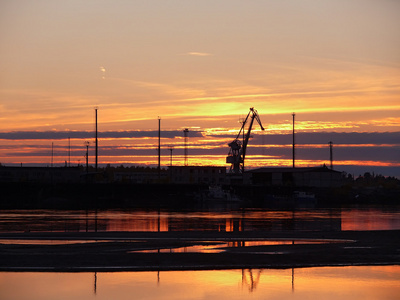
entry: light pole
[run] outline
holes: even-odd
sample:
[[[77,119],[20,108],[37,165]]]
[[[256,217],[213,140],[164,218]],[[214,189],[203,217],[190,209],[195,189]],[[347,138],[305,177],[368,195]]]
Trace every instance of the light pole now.
[[[89,156],[88,154],[88,150],[90,142],[88,141],[85,142],[86,150],[86,156],[85,154],[86,160],[86,172],[88,175],[89,171],[88,156]]]
[[[188,166],[188,151],[187,147],[188,135],[189,130],[187,128],[183,130],[184,134],[184,163],[185,166]]]

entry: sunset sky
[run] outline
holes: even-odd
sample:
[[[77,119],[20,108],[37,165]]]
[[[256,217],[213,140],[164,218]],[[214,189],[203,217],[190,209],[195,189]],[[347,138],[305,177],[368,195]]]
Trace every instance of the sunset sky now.
[[[227,166],[225,159],[229,151],[228,143],[234,139],[240,128],[240,120],[246,116],[251,106],[258,110],[265,132],[255,123],[253,137],[249,142],[246,167],[291,166],[292,112],[296,113],[297,166],[315,166],[329,163],[329,141],[333,142],[334,169],[358,175],[367,171],[400,177],[400,0],[265,0],[261,1],[213,0],[192,1],[176,0],[107,0],[0,0],[0,163],[4,165],[49,165],[52,143],[54,144],[54,164],[63,166],[68,159],[68,136],[71,144],[71,164],[84,163],[85,141],[90,141],[90,161],[94,164],[94,108],[98,107],[100,164],[157,164],[157,144],[158,116],[162,120],[162,166],[169,166],[171,146],[174,165],[183,165],[183,129],[189,128],[189,164]]]

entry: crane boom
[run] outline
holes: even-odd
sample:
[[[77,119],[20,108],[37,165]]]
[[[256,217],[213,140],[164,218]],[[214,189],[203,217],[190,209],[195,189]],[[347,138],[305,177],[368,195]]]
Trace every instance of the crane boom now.
[[[251,131],[255,118],[263,131],[264,129],[257,111],[252,107],[251,107],[249,112],[246,118],[243,122],[238,134],[234,140],[227,145],[231,148],[230,149],[229,153],[226,159],[226,163],[231,163],[230,172],[233,173],[244,173],[244,164],[248,142],[250,138]],[[250,121],[248,129],[245,135],[245,126],[249,119]],[[241,142],[239,138],[243,131],[243,142]]]

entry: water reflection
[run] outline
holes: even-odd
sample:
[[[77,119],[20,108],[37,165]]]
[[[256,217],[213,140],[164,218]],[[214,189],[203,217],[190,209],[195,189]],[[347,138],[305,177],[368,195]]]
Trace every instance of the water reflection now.
[[[387,230],[400,229],[400,216],[399,212],[393,211],[389,209],[385,209],[379,210],[372,208],[366,208],[360,209],[350,209],[342,210],[341,215],[342,230]]]
[[[242,286],[247,286],[249,291],[252,292],[256,289],[259,283],[262,271],[264,270],[260,269],[256,270],[248,269],[243,269],[242,272]]]
[[[300,245],[338,243],[354,243],[354,240],[334,239],[314,239],[310,240],[306,239],[282,239],[278,240],[266,239],[254,241],[255,240],[239,240],[227,242],[225,241],[205,241],[197,242],[195,245],[185,246],[166,247],[162,248],[159,247],[150,249],[145,249],[141,248],[127,252],[130,253],[221,253],[226,251],[227,249],[232,250],[232,248],[241,248],[240,253],[274,254],[282,254],[285,252],[270,251],[266,252],[257,251],[250,247],[259,246],[293,245]],[[344,248],[352,248],[350,246]],[[3,243],[1,239],[0,243]]]
[[[0,299],[72,299],[76,300],[85,299],[192,299],[218,299],[222,300],[249,299],[295,299],[335,299],[339,298],[343,300],[352,299],[398,299],[400,288],[398,281],[400,277],[400,266],[361,266],[356,267],[335,267],[275,270],[271,269],[259,269],[204,271],[135,272],[99,273],[28,273],[0,272]]]
[[[362,208],[343,208],[300,210],[280,210],[243,208],[235,211],[189,211],[181,212],[166,210],[94,210],[90,211],[52,210],[0,210],[0,232],[60,231],[65,232],[122,231],[214,231],[227,231],[282,230],[381,230],[400,229],[400,207],[394,207],[386,208],[372,207]]]
[[[95,272],[94,275],[94,294],[97,294],[97,272]]]

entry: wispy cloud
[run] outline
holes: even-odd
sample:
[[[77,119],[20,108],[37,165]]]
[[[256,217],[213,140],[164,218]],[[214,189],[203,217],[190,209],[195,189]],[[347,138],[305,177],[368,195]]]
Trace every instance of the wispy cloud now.
[[[102,76],[102,79],[105,79],[105,75],[106,69],[102,66],[99,67],[99,68],[101,72]]]
[[[185,54],[185,55],[192,56],[213,56],[213,54],[204,52],[188,52],[186,53]]]
[[[0,140],[53,140],[66,139],[69,137],[75,139],[85,139],[94,137],[94,131],[14,131],[12,132],[0,132]],[[99,132],[99,137],[102,138],[153,138],[158,137],[158,131],[154,130],[148,131],[140,131],[109,131]],[[162,133],[162,138],[169,138],[182,137],[182,131],[178,130],[171,130],[167,131],[163,130]],[[202,137],[201,131],[190,129],[190,137]]]

